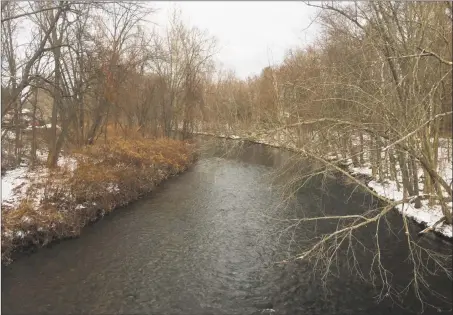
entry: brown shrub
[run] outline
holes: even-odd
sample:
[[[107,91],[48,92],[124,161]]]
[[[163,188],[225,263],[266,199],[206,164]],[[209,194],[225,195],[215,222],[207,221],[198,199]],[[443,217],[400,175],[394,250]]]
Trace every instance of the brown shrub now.
[[[117,137],[105,143],[99,143],[82,149],[72,155],[76,159],[77,165],[75,171],[70,171],[68,167],[59,168],[39,183],[32,184],[26,195],[34,197],[41,195],[43,199],[34,203],[30,200],[23,200],[17,208],[3,212],[2,229],[2,262],[8,262],[14,249],[23,249],[31,245],[43,246],[54,240],[71,237],[79,235],[82,227],[109,212],[115,208],[126,204],[153,190],[161,181],[186,169],[194,160],[192,146],[184,142],[168,139],[139,139],[127,140]],[[25,234],[18,238],[17,231]]]

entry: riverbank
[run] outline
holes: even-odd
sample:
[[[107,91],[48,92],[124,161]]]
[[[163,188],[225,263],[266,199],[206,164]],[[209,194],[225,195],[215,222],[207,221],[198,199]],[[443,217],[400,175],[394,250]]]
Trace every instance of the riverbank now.
[[[400,213],[415,221],[421,226],[427,229],[423,232],[433,231],[438,235],[449,239],[453,239],[453,232],[452,225],[446,224],[443,220],[443,213],[440,205],[429,205],[428,200],[421,200],[421,207],[417,209],[412,203],[406,203],[400,204],[395,207]],[[403,200],[403,193],[396,182],[391,180],[386,180],[382,182],[372,178],[372,171],[370,165],[367,163],[359,167],[354,167],[351,158],[339,160],[335,155],[324,157],[331,162],[340,162],[343,168],[351,175],[357,177],[366,177],[370,179],[365,182],[367,186],[381,196],[389,200],[396,201]],[[198,131],[193,134],[203,135],[235,140],[244,140],[256,143],[284,149],[296,152],[303,153],[303,150],[297,147],[292,143],[271,137],[259,136],[252,134],[245,134],[241,136],[236,134],[227,135],[222,133],[217,133]],[[439,153],[439,159],[440,173],[446,182],[452,182],[452,166],[451,155],[447,154],[446,150],[442,149]],[[453,204],[450,201],[447,205],[451,212]],[[420,191],[423,191],[423,183],[419,183]],[[423,174],[421,168],[418,173]],[[400,176],[398,176],[399,181],[401,182]],[[450,155],[450,159],[446,158]]]
[[[327,281],[318,275],[326,269],[324,263],[314,266],[315,261],[295,261],[290,258],[299,256],[305,247],[316,242],[318,233],[332,231],[337,226],[329,220],[293,225],[299,205],[305,205],[309,217],[330,209],[341,215],[367,211],[370,199],[354,192],[356,187],[343,185],[342,180],[328,180],[325,187],[329,194],[320,202],[313,201],[324,193],[311,185],[298,198],[299,202],[282,203],[282,190],[269,188],[275,169],[265,167],[273,165],[279,167],[293,156],[282,150],[277,150],[267,146],[229,141],[224,145],[213,138],[203,137],[200,142],[200,161],[184,174],[165,182],[165,189],[156,189],[151,196],[115,211],[111,215],[84,229],[79,239],[61,242],[55,248],[39,250],[28,257],[21,258],[2,270],[2,311],[8,314],[64,314],[70,312],[74,314],[248,314],[271,314],[361,314],[376,315],[389,314],[412,315],[421,309],[415,295],[405,296],[404,309],[396,307],[390,297],[376,303],[376,289],[347,266],[352,254],[343,248],[337,257],[340,270],[329,273]],[[382,248],[381,265],[395,276],[389,284],[398,289],[407,285],[412,279],[412,263],[407,258],[407,241],[399,226],[401,219],[396,214],[386,217],[389,228],[378,235]],[[444,262],[443,274],[431,275],[428,270],[421,269],[419,274],[438,295],[428,295],[425,300],[443,310],[451,307],[436,296],[450,297],[452,288],[448,276],[448,262]],[[376,226],[371,225],[355,232],[352,241],[360,240],[362,244],[352,243],[360,266],[368,268],[376,250],[376,239],[371,237]],[[451,246],[427,237],[416,240],[417,245],[439,256],[447,254]],[[323,298],[323,286],[328,281],[327,299]],[[346,196],[350,196],[349,203],[337,202]],[[416,255],[416,265],[426,262]],[[415,229],[410,229],[411,236],[416,237]],[[425,314],[439,313],[436,309]]]
[[[145,139],[125,140],[119,138],[110,140],[107,144],[96,144],[60,158],[57,167],[52,171],[43,166],[38,166],[32,170],[26,164],[8,172],[2,176],[2,264],[10,263],[12,254],[30,248],[45,246],[54,241],[62,239],[76,237],[80,234],[83,227],[107,214],[116,208],[127,204],[150,192],[164,180],[186,170],[195,160],[194,147],[186,142],[167,139]]]

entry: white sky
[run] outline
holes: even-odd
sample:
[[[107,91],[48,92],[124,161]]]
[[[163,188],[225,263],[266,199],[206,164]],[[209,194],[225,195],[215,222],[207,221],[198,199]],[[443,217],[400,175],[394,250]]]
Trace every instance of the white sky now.
[[[237,76],[244,79],[248,76],[259,74],[263,68],[271,64],[280,63],[289,48],[303,47],[314,39],[318,30],[316,23],[310,24],[316,14],[316,9],[308,6],[301,2],[290,1],[156,1],[148,4],[158,11],[147,18],[161,27],[166,27],[172,11],[175,7],[181,9],[183,20],[190,26],[195,26],[203,30],[207,30],[209,34],[217,38],[218,48],[217,62],[224,69],[234,70]],[[21,44],[30,40],[31,32],[23,24],[19,33],[18,43]]]
[[[305,31],[316,14],[315,8],[307,6],[300,2],[274,1],[270,2],[246,1],[184,1],[180,2],[168,1],[151,3],[153,7],[159,10],[152,19],[160,25],[165,26],[172,9],[176,6],[181,9],[184,20],[192,26],[205,30],[217,38],[219,49],[218,60],[226,69],[233,69],[239,77],[244,78],[250,75],[259,74],[263,68],[269,65],[281,62],[287,50],[291,48],[302,47],[313,40],[318,29],[314,23]]]

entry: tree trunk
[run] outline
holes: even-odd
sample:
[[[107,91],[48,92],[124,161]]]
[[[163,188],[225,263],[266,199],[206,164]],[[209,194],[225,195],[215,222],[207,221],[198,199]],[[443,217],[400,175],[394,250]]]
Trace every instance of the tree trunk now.
[[[93,144],[98,131],[99,127],[101,127],[103,121],[103,117],[104,107],[105,109],[108,105],[107,104],[107,100],[103,99],[101,101],[102,103],[98,105],[97,109],[95,113],[93,123],[90,129],[87,134],[86,139],[86,144]]]
[[[49,141],[49,151],[47,161],[47,166],[50,168],[54,168],[57,164],[58,157],[57,146],[57,121],[58,111],[61,107],[62,98],[61,95],[61,67],[60,59],[61,55],[61,47],[62,37],[58,38],[57,29],[53,27],[52,34],[52,44],[56,46],[53,50],[54,61],[55,83],[53,97],[54,97],[52,109],[51,128],[51,133]]]
[[[31,150],[30,155],[31,153],[31,159],[32,167],[35,167],[36,161],[37,160],[36,153],[37,149],[36,130],[36,113],[37,109],[38,93],[39,89],[35,89],[34,97],[33,101],[33,105],[32,126],[32,137]]]
[[[396,168],[396,164],[397,162],[395,158],[393,150],[390,149],[388,153],[389,157],[390,169],[391,180],[395,181],[396,182],[397,190],[400,191],[401,191],[401,186],[397,175],[398,175],[397,169]]]
[[[412,180],[413,186],[414,196],[419,196],[419,188],[418,171],[417,164],[415,159],[412,155],[410,159],[411,164],[412,174]],[[417,209],[421,207],[421,202],[420,198],[416,198],[415,203],[414,205]]]
[[[409,174],[405,155],[404,153],[399,151],[397,154],[398,158],[398,162],[399,162],[402,175],[403,189],[403,193],[405,198],[406,198],[413,195],[414,194],[409,176]]]
[[[14,105],[15,109],[14,119],[15,131],[15,155],[16,165],[20,165],[21,159],[21,147],[20,149],[21,143],[20,139],[21,135],[21,120],[22,115],[21,114],[20,101],[16,100]]]
[[[360,152],[359,158],[359,162],[362,166],[365,162],[364,157],[364,137],[362,132],[361,131],[359,135],[360,139],[360,144],[359,148]]]
[[[360,166],[359,157],[359,153],[356,146],[353,143],[353,139],[352,137],[348,137],[347,144],[348,142],[348,147],[353,165],[355,167],[356,167]]]
[[[375,151],[374,149],[375,155],[375,160],[377,164],[378,178],[379,181],[382,182],[384,181],[386,175],[384,172],[384,167],[383,163],[385,163],[382,158],[381,156],[382,146],[382,142],[380,139],[376,139],[375,144]]]
[[[432,167],[438,163],[433,163],[434,161],[433,160],[434,156],[429,137],[429,135],[428,131],[422,134],[422,146],[423,154],[432,169],[436,171],[437,166],[436,168]],[[433,180],[429,173],[425,169],[424,172],[424,188],[423,190],[425,194],[429,194],[431,195],[435,193],[436,186],[435,188],[433,181]],[[429,200],[429,205],[432,206],[435,204],[435,198],[430,197]]]
[[[369,154],[370,158],[370,162],[372,171],[372,177],[376,177],[376,176],[378,172],[377,163],[375,159],[376,154],[375,153],[374,151],[375,147],[375,140],[372,136],[370,143],[370,150]]]

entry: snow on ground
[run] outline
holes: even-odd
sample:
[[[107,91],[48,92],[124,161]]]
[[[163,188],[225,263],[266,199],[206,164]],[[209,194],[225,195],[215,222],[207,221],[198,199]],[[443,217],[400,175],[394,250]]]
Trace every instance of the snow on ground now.
[[[432,226],[443,217],[441,206],[429,206],[427,200],[422,200],[422,208],[416,209],[413,204],[408,203],[400,205],[396,207],[399,212],[413,219],[417,222],[427,226]],[[402,191],[398,191],[396,182],[387,180],[385,183],[380,183],[376,181],[369,181],[368,186],[382,196],[395,201],[400,200],[404,198]],[[452,167],[451,152],[449,153],[445,147],[439,148],[439,173],[446,182],[450,184],[452,180]],[[435,230],[449,238],[453,238],[452,225],[444,224],[436,226]],[[351,169],[353,173],[371,176],[372,172],[371,167],[352,167]],[[419,176],[423,175],[423,171],[420,167],[418,171]],[[419,185],[420,191],[423,191],[423,181]],[[448,206],[451,212],[452,206],[451,201]],[[398,175],[398,181],[401,182],[401,177]]]
[[[34,190],[32,195],[30,195],[28,190],[31,185],[35,183],[43,183],[48,176],[48,169],[44,167],[38,167],[32,171],[26,166],[21,166],[21,167],[8,171],[2,177],[2,183],[1,187],[2,193],[2,201],[0,205],[14,208],[18,206],[21,201],[27,199],[34,203],[39,203],[45,193],[44,185],[42,188]]]
[[[33,181],[41,180],[48,174],[46,168],[41,168],[34,171],[28,171],[27,167],[19,167],[6,173],[2,178],[2,206],[5,205],[13,207],[18,205],[21,200],[26,197],[27,190]],[[440,206],[429,206],[424,199],[421,209],[415,209],[412,204],[405,204],[397,206],[398,211],[407,216],[424,225],[431,226],[435,223],[443,216]],[[368,186],[377,192],[381,196],[397,201],[403,199],[403,193],[397,190],[396,182],[387,180],[384,184],[376,181],[369,181]],[[452,180],[452,167],[451,154],[444,147],[439,150],[439,174],[450,184]],[[297,150],[296,144],[283,140],[282,136],[269,138],[270,137],[261,137],[253,141],[258,143]],[[72,157],[63,157],[58,160],[58,166],[64,167],[73,172],[77,166],[77,161]],[[350,167],[351,173],[360,174],[371,176],[372,172],[368,163],[361,167]],[[435,230],[449,238],[453,238],[451,225],[442,224],[437,226]],[[238,139],[246,139],[249,137],[243,137],[236,135],[217,134],[213,133],[200,131],[196,134],[214,136],[223,138]],[[38,158],[43,159],[47,156],[47,152],[37,152]],[[118,187],[110,184],[109,191],[118,191]],[[42,192],[38,192],[35,200],[39,199]],[[420,183],[420,190],[422,191],[424,183]],[[423,171],[420,168],[419,175],[423,175]]]
[[[44,166],[40,166],[32,170],[27,166],[21,166],[15,169],[6,171],[5,175],[2,175],[1,182],[2,199],[1,202],[2,207],[14,208],[18,206],[21,201],[27,199],[34,204],[37,205],[41,202],[45,195],[46,185],[39,185],[35,186],[32,192],[28,191],[30,186],[36,183],[44,183],[49,177],[49,170]],[[77,167],[77,160],[71,156],[61,156],[58,160],[57,165],[73,173]],[[37,157],[39,161],[45,161],[47,157],[47,152],[44,150],[37,150]],[[115,184],[108,184],[108,190],[112,192],[119,192],[119,187]],[[60,185],[57,181],[52,185]],[[33,196],[29,194],[33,192]]]
[[[416,209],[412,203],[407,203],[396,206],[397,210],[401,213],[421,224],[431,227],[443,217],[442,209],[439,205],[431,206],[428,205],[428,200],[422,200],[422,208]],[[404,199],[402,191],[398,191],[396,182],[387,180],[385,183],[380,183],[376,181],[370,181],[367,185],[379,194],[379,195],[395,201]],[[453,174],[451,152],[447,152],[447,148],[439,148],[439,173],[446,182],[450,184],[452,181]],[[452,226],[444,223],[435,227],[434,230],[449,238],[453,238]],[[360,174],[371,176],[372,174],[372,170],[368,163],[363,166],[350,168],[351,173]],[[270,141],[264,138],[258,142],[266,144],[276,145],[275,141]],[[419,184],[420,191],[423,191],[423,182]],[[419,175],[423,175],[423,171],[420,167],[418,171]],[[452,203],[450,202],[449,207],[451,212],[452,207]],[[294,145],[290,145],[289,147],[294,149]],[[399,182],[401,182],[401,178],[398,178]]]
[[[371,167],[367,166],[360,166],[362,167],[357,167],[353,168],[353,171],[358,174],[364,174],[362,175],[372,176],[372,171]]]
[[[47,178],[49,174],[48,170],[45,166],[40,166],[33,170],[32,170],[27,166],[19,166],[21,167],[6,171],[5,175],[2,175],[1,187],[2,195],[1,205],[14,208],[19,205],[20,201],[28,197],[32,201],[38,204],[45,194],[45,186],[43,186],[38,189],[34,190],[34,196],[28,196],[28,188],[34,183],[43,183]],[[77,165],[76,159],[72,157],[63,156],[58,159],[58,166],[67,168],[68,170],[72,172],[76,169]],[[37,151],[37,158],[42,161],[45,161],[47,157],[47,152],[43,151]]]
[[[119,192],[119,188],[117,184],[115,184],[109,183],[107,187],[108,191],[113,192]]]
[[[422,200],[422,208],[416,209],[413,204],[407,203],[396,206],[397,210],[404,215],[413,219],[417,222],[427,226],[432,226],[443,217],[443,214],[440,206],[428,206],[428,200]],[[379,195],[395,201],[400,200],[404,198],[402,191],[398,191],[395,181],[389,181],[382,183],[373,180],[368,183],[368,187],[372,188]],[[435,230],[447,237],[452,238],[453,236],[452,225],[443,224],[437,226]],[[371,168],[361,167],[352,168],[353,173],[360,174],[371,175]],[[450,210],[451,208],[451,202],[450,204]]]
[[[57,164],[60,167],[66,167],[69,171],[73,172],[77,167],[77,161],[75,158],[68,156],[63,156],[58,159]]]
[[[15,169],[7,172],[2,177],[1,189],[2,193],[2,205],[12,206],[16,206],[20,200],[25,194],[30,184],[29,178],[26,178],[27,172],[27,167],[19,167]]]
[[[429,206],[427,200],[423,200],[421,208],[417,209],[410,203],[401,204],[396,207],[399,212],[419,223],[430,227],[440,220],[443,216],[441,207],[437,205],[433,206]],[[439,139],[442,146],[439,150],[439,173],[449,185],[452,181],[453,173],[452,156],[452,152],[448,152],[446,143],[447,139]],[[387,180],[384,184],[373,180],[368,183],[368,186],[381,196],[396,201],[403,199],[403,193],[397,189],[396,182]],[[267,137],[263,136],[253,141],[257,143],[298,150],[295,144],[284,140],[288,139],[282,139],[283,134],[279,137]],[[358,167],[350,167],[351,174],[361,174],[371,176],[372,172],[370,165],[366,162],[364,166]],[[449,238],[453,238],[452,226],[444,223],[435,227],[434,230]],[[247,139],[247,136],[243,137],[235,135],[226,136],[208,132],[196,132],[196,134],[206,135],[234,139]],[[335,154],[327,157],[328,160],[336,158]],[[423,169],[418,170],[419,176],[423,174]],[[421,191],[423,191],[423,181],[419,186]],[[447,206],[452,209],[451,201]],[[357,139],[355,141],[358,145],[359,140]],[[400,175],[398,179],[401,183]]]

